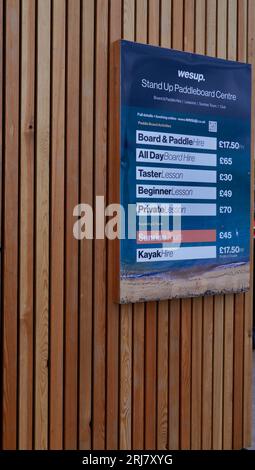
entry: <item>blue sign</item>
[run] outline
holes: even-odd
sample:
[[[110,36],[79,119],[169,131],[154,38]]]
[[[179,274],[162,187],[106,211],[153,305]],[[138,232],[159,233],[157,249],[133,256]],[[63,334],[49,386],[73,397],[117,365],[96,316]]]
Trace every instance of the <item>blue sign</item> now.
[[[244,291],[249,288],[250,266],[250,148],[251,66],[247,64],[129,42],[120,41],[120,93],[121,131],[120,200],[125,212],[122,218],[122,238],[120,242],[120,302],[131,302]]]

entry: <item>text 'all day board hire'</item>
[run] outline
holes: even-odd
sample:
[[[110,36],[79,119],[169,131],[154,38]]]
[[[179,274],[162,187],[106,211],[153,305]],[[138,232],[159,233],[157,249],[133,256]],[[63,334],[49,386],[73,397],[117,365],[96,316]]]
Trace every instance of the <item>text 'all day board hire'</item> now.
[[[116,176],[114,182],[115,201],[122,205],[119,235],[115,252],[116,300],[122,303],[224,293],[242,292],[249,288],[250,268],[250,143],[251,69],[249,64],[235,62],[124,41],[114,43],[115,69],[115,123],[114,134],[116,152],[110,156]]]

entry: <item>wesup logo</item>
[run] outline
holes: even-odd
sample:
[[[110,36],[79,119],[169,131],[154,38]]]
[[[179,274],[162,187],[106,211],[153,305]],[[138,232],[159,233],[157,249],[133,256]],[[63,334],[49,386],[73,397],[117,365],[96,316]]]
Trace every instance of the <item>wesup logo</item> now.
[[[184,78],[197,81],[199,82],[201,81],[205,81],[205,78],[203,74],[199,73],[197,73],[189,71],[182,70],[178,70],[178,77],[180,78]]]

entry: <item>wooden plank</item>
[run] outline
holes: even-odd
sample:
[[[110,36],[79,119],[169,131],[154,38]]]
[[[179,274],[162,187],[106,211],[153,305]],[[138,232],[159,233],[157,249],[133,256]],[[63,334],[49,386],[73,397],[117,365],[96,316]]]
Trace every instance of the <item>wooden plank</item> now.
[[[180,362],[181,366],[180,377],[180,427],[180,448],[184,450],[190,449],[191,441],[191,304],[191,299],[183,299],[181,302],[181,335],[180,339],[181,343],[181,355]]]
[[[65,180],[66,184],[65,217],[65,356],[64,389],[64,449],[77,449],[77,409],[78,387],[78,288],[78,242],[73,235],[73,209],[79,201],[79,115],[80,97],[79,93],[80,71],[80,0],[75,2],[68,2],[67,15],[67,26],[68,30],[67,45],[66,122],[66,175]]]
[[[134,304],[133,309],[133,384],[132,407],[132,441],[133,449],[144,449],[144,332],[144,315],[145,307],[143,303],[138,304]],[[143,43],[147,43],[147,21],[144,20],[147,18],[147,0],[142,0],[136,3],[136,14],[135,37],[137,42]]]
[[[79,449],[90,449],[92,444],[91,420],[92,418],[92,389],[91,385],[92,377],[92,345],[93,303],[93,240],[84,238],[81,242],[79,265],[80,265],[79,290],[80,315],[79,322],[79,412],[78,416],[79,428]],[[81,106],[80,167],[80,201],[93,207],[93,129],[94,107],[94,21],[95,8],[93,0],[82,0],[82,17],[81,72]]]
[[[123,0],[123,38],[127,40],[134,41],[135,31],[135,25],[134,21],[135,15],[135,4],[134,0]]]
[[[184,50],[190,52],[194,52],[195,32],[195,1],[193,0],[185,0],[184,7],[184,42],[183,40],[184,46]]]
[[[254,203],[254,159],[251,157],[251,248],[250,253],[251,267],[251,285],[250,290],[245,296],[245,308],[244,331],[244,377],[243,406],[243,447],[247,447],[251,445],[252,439],[252,393],[255,393],[252,389],[252,350],[253,306],[253,268],[254,270],[253,261],[254,252],[253,247],[253,225]],[[255,17],[255,3],[249,0],[248,5],[248,32],[247,30],[248,39],[247,60],[252,66],[252,104],[251,108],[252,112],[252,128],[251,151],[251,155],[253,155],[255,142],[254,141],[254,122],[255,96],[254,92],[255,88],[255,73],[254,69],[255,61],[255,33],[254,29]]]
[[[158,309],[158,343],[157,366],[158,375],[157,392],[157,449],[168,450],[168,387],[169,378],[168,380],[169,360],[169,304],[168,300],[163,302],[159,302]],[[171,1],[165,1],[161,2],[160,33],[160,45],[164,47],[170,47],[171,43]]]
[[[157,445],[157,449],[168,450],[168,395],[169,347],[169,301],[163,301],[158,303],[158,329],[157,334],[158,338],[157,365]],[[170,47],[171,43],[171,1],[164,1],[161,3],[160,20],[161,27],[160,30],[160,45],[166,47]]]
[[[156,376],[157,372],[156,367],[157,367],[156,360],[156,336],[157,302],[149,302],[146,304],[145,319],[145,445],[145,449],[156,449]]]
[[[147,0],[141,0],[138,2],[136,2],[136,12],[135,16],[136,20],[135,29],[135,33],[136,41],[140,43],[146,43],[147,41],[147,22],[144,20],[147,18],[148,12],[148,5]]]
[[[65,52],[66,39],[65,24],[66,14],[65,3],[60,0],[54,0],[52,7],[52,29],[52,86],[51,91],[52,95],[51,124],[51,191],[50,250],[51,254],[50,261],[50,294],[51,298],[50,307],[50,414],[49,443],[50,449],[61,449],[63,444],[63,390],[64,328],[64,224],[65,160]]]
[[[191,449],[196,450],[201,449],[202,437],[202,425],[201,427],[202,419],[202,318],[203,320],[202,311],[203,305],[202,298],[196,298],[192,300],[192,338],[191,379],[191,398],[192,396],[191,405]],[[205,53],[205,1],[197,0],[195,7],[195,52],[203,54]]]
[[[180,300],[174,300],[170,302],[169,327],[169,340],[170,344],[169,349],[169,427],[168,436],[169,448],[174,450],[180,448],[180,438],[179,440],[180,426],[179,416],[180,410],[180,324],[181,304]],[[182,50],[183,48],[183,0],[172,0],[172,48]]]
[[[160,9],[160,4],[159,0],[148,0],[148,40],[149,44],[155,45],[159,45],[159,41],[160,39],[159,35],[160,31],[160,17],[159,13],[160,13],[159,7]]]
[[[192,302],[192,353],[191,376],[191,394],[192,398],[191,403],[191,449],[196,450],[201,450],[201,433],[202,429],[201,425],[202,419],[202,317],[202,298],[195,298]]]
[[[114,281],[116,276],[115,265],[116,267],[115,253],[112,241],[108,241],[107,272],[108,293],[107,302],[107,402],[106,411],[107,415],[106,444],[106,449],[118,449],[118,443],[119,421],[118,419],[119,389],[119,313],[120,309],[118,304],[114,302],[113,294],[114,290]],[[122,3],[117,0],[112,0],[110,3],[109,22],[110,20],[109,53],[110,74],[109,87],[109,122],[108,145],[109,162],[108,167],[108,178],[107,182],[108,188],[108,204],[119,202],[115,195],[119,188],[119,184],[115,184],[116,172],[116,156],[119,151],[119,135],[116,136],[119,123],[119,112],[115,109],[119,104],[114,101],[119,101],[118,92],[115,88],[119,82],[115,76],[116,70],[114,69],[115,63],[115,58],[114,54],[118,54],[114,50],[113,43],[117,40],[121,38],[121,29]]]
[[[133,398],[132,407],[133,411],[132,418],[132,443],[135,450],[144,448],[144,347],[145,343],[144,330],[144,304],[141,303],[136,305],[134,312],[133,325]]]
[[[244,306],[245,299],[244,294],[235,295],[235,306],[234,329],[234,392],[233,415],[233,449],[241,449],[243,444],[243,387],[244,357],[244,322],[245,310],[244,312],[245,304]],[[237,59],[241,61],[247,61],[247,1],[243,0],[242,2],[238,2],[237,15],[237,29],[238,33],[237,44]]]
[[[105,449],[105,407],[106,399],[105,395],[106,385],[106,362],[105,364],[106,351],[106,243],[104,239],[96,239],[94,245],[94,295],[93,299],[94,305],[94,328],[93,375],[93,449]],[[107,144],[106,140],[107,130],[107,95],[106,91],[108,84],[108,70],[107,65],[108,59],[107,55],[108,47],[108,2],[101,0],[97,1],[96,16],[96,35],[95,103],[96,108],[95,121],[95,159],[94,174],[95,196],[106,196]]]
[[[223,368],[224,366],[223,383],[223,449],[232,449],[232,434],[233,412],[233,336],[234,314],[234,295],[230,294],[225,296],[224,317],[224,361]]]
[[[233,410],[232,433],[232,442],[233,448],[242,448],[242,408],[240,404],[242,401],[242,393],[243,385],[242,381],[243,367],[243,338],[244,304],[244,298],[243,294],[234,296],[234,324],[233,337],[234,341],[233,372],[234,377],[233,390]],[[238,52],[238,41],[237,37],[238,31],[238,26],[240,26],[240,20],[238,20],[239,9],[237,12],[237,1],[235,0],[231,3],[231,9],[229,9],[229,29],[228,31],[230,43],[228,53],[229,58],[236,60]]]
[[[212,445],[213,449],[222,449],[222,442],[223,433],[222,435],[223,401],[223,366],[224,354],[223,350],[224,320],[224,296],[215,296],[214,303],[214,324],[213,347],[213,420],[212,424],[213,428],[212,433]],[[218,2],[217,11],[217,57],[226,58],[227,38],[227,0],[222,0],[224,1]]]
[[[121,337],[120,360],[120,449],[126,449],[130,450],[132,445],[131,442],[131,416],[132,398],[131,387],[132,365],[132,315],[130,320],[130,314],[133,315],[129,305],[123,305],[121,313],[121,328],[120,333]]]
[[[211,295],[203,299],[203,343],[202,355],[203,359],[202,364],[202,450],[211,449],[212,445],[212,388],[213,366],[213,301],[214,299]]]
[[[252,305],[252,292],[250,291],[245,294],[245,304],[244,308],[245,312],[244,325],[244,354],[243,387],[243,438],[242,447],[245,448],[252,446],[252,412],[253,394],[254,392],[252,384],[253,359],[252,348],[252,331],[253,327],[252,322]]]
[[[3,190],[3,152],[4,154],[3,143],[4,139],[3,136],[4,132],[3,119],[4,108],[3,106],[4,98],[3,100],[4,82],[4,69],[3,71],[4,62],[3,58],[4,54],[4,15],[3,0],[1,0],[0,3],[0,82],[2,85],[0,88],[0,179],[1,183],[0,200],[0,256],[1,270],[2,268],[2,249],[3,251],[2,242],[2,224],[3,212],[2,208]],[[3,344],[2,326],[3,320],[3,315],[1,315],[0,324],[1,346],[0,344],[1,358],[1,368],[2,364],[3,350],[2,348]],[[2,307],[2,275],[0,278],[0,301]],[[0,376],[0,390],[2,391],[2,385],[3,373]],[[0,420],[2,420],[2,402],[1,400],[0,409]],[[1,436],[0,439],[0,447],[2,450],[2,441]],[[2,431],[2,427],[1,427],[0,437]]]
[[[5,74],[5,135],[4,182],[4,233],[3,242],[4,246],[3,261],[3,428],[2,435],[3,449],[15,449],[17,440],[17,341],[17,328],[18,314],[17,310],[18,292],[18,207],[19,175],[19,13],[19,0],[10,0],[5,4],[6,22],[6,28],[5,51],[6,55]]]
[[[234,309],[235,314],[234,317],[234,363],[233,372],[234,382],[233,386],[234,390],[233,401],[233,449],[241,449],[242,447],[243,436],[242,433],[242,419],[243,411],[242,407],[243,395],[243,339],[244,317],[244,294],[235,294]]]
[[[232,435],[233,413],[233,346],[234,324],[234,295],[229,294],[225,296],[224,317],[224,352],[223,375],[223,449],[232,449]],[[237,33],[237,2],[235,0],[231,2],[231,9],[228,4],[227,33],[227,59],[236,60],[237,48],[237,43],[236,39]]]
[[[131,420],[132,412],[132,349],[131,345],[132,337],[132,305],[130,304],[125,306],[121,306],[120,317],[120,359],[121,363],[120,368],[120,443],[120,449],[131,449],[132,445],[132,424]],[[134,40],[135,36],[135,4],[134,0],[124,0],[123,9],[123,38],[129,40]],[[126,331],[126,335],[122,333]]]
[[[227,11],[228,7],[227,0],[223,0],[219,2],[218,1],[217,12],[217,57],[224,58],[226,58],[227,54]]]
[[[205,54],[205,50],[206,28],[206,2],[203,0],[196,0],[195,6],[196,10],[195,32],[195,51],[196,53]]]
[[[4,64],[3,56],[4,54],[4,7],[3,0],[1,0],[0,3],[0,81],[1,85],[0,94],[0,111],[1,109],[0,118],[0,150],[1,148],[0,157],[0,178],[1,184],[3,181],[2,177],[3,175],[3,110],[3,94],[4,72],[3,68]],[[2,251],[2,200],[3,192],[1,188],[0,195],[0,246]],[[1,339],[2,337],[2,326],[1,324],[0,329]],[[2,295],[2,289],[0,289],[0,302]],[[0,380],[0,388],[2,385],[2,377]],[[2,286],[2,281],[0,278],[0,286]]]
[[[38,46],[37,55],[37,127],[36,150],[36,270],[36,336],[35,340],[36,348],[35,387],[35,449],[47,449],[48,443],[48,340],[49,274],[49,142],[50,120],[50,21],[51,17],[50,4],[49,0],[38,0],[37,35],[37,42]]]
[[[183,50],[183,24],[184,8],[184,4],[183,0],[172,0],[172,46],[174,49]]]
[[[3,198],[3,157],[4,151],[3,147],[4,135],[4,127],[3,123],[4,113],[4,105],[3,107],[4,99],[3,95],[4,93],[4,50],[4,9],[3,0],[1,0],[0,3],[0,81],[1,85],[0,90],[0,180],[1,184],[0,199],[0,260],[1,266],[0,289],[0,302],[2,308],[2,284],[3,286],[2,278],[3,266],[2,259],[3,261],[2,253],[3,249],[2,242],[2,228],[3,210],[2,206]],[[1,392],[0,411],[0,418],[1,422],[0,431],[0,448],[2,451],[3,445],[2,439],[3,423],[3,404],[2,400],[3,396],[3,374],[1,371],[0,378],[0,388]],[[2,329],[3,325],[3,314],[1,309],[0,326],[0,349],[1,359],[0,364],[2,369],[3,363],[3,333]]]
[[[179,450],[179,437],[180,423],[179,419],[180,405],[180,300],[172,300],[170,304],[169,327],[169,338],[170,342],[169,349],[169,404],[169,440],[168,449]]]
[[[34,131],[35,115],[35,11],[35,2],[27,0],[22,3],[22,37],[21,90],[21,110],[20,163],[20,251],[19,300],[20,304],[19,311],[19,449],[32,449],[33,435],[33,326],[34,302],[33,282],[34,276],[34,165],[35,135]]]
[[[169,305],[168,301],[161,301],[158,305],[158,343],[157,366],[157,442],[156,449],[167,450],[168,448],[168,328],[168,305]]]
[[[208,55],[215,56],[216,52],[216,36],[217,26],[216,28],[217,20],[216,12],[217,10],[217,0],[207,0],[206,21],[206,54]]]
[[[172,1],[170,0],[161,0],[161,9],[160,36],[161,46],[164,47],[170,48],[171,46],[171,40],[172,26],[171,22],[172,6]]]
[[[202,374],[202,404],[203,402],[202,411],[202,449],[211,449],[212,445],[212,397],[213,359],[213,297],[205,297],[203,304],[203,348],[202,353],[203,357]],[[207,0],[206,21],[206,54],[214,56],[216,52],[216,0]]]
[[[227,58],[231,60],[236,60],[237,58],[237,0],[231,0],[231,4],[229,0],[228,0],[228,31],[227,52]]]
[[[180,420],[180,445],[181,449],[190,449],[191,443],[191,355],[192,351],[191,334],[192,304],[191,299],[183,299],[181,302],[181,394],[180,401],[181,399]],[[185,0],[184,5],[184,51],[194,51],[194,0]]]
[[[237,7],[237,17],[238,21],[237,28],[238,33],[237,42],[237,60],[245,62],[247,61],[247,37],[248,33],[247,24],[248,16],[247,18],[248,12],[248,2],[247,0],[243,0],[238,2]]]
[[[215,56],[216,52],[216,36],[217,26],[216,28],[217,18],[216,13],[217,1],[215,0],[207,0],[206,17],[206,54],[208,55]]]
[[[156,392],[157,370],[157,302],[151,302],[146,305],[145,313],[146,317],[145,322],[145,449],[155,449],[156,447],[157,428],[156,409]],[[159,0],[149,0],[148,5],[148,43],[154,45],[159,45],[159,25],[160,21],[159,14]]]
[[[224,307],[224,297],[217,295],[214,299],[214,324],[213,347],[213,398],[212,439],[212,445],[213,449],[218,450],[222,449],[222,429],[223,407],[223,347]]]

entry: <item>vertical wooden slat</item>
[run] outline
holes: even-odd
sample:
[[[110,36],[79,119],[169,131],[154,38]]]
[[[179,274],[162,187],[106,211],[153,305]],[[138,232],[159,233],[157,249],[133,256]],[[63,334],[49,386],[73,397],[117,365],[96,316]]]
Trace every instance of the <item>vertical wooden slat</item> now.
[[[143,449],[144,445],[144,332],[144,314],[145,308],[144,303],[134,304],[133,311],[133,391],[132,414],[132,441],[133,449]],[[147,38],[147,20],[148,9],[147,0],[141,0],[136,3],[136,41],[142,43],[147,43]]]
[[[156,400],[157,354],[157,309],[158,307],[156,302],[150,302],[146,304],[145,315],[145,449],[156,449],[156,430],[157,426],[156,411]],[[159,0],[149,0],[148,5],[148,44],[159,45]]]
[[[49,0],[38,0],[37,51],[37,127],[36,150],[36,270],[36,335],[35,342],[36,348],[35,381],[35,449],[46,449],[48,445],[48,309],[49,297],[48,293],[49,281],[49,142],[50,120],[50,11],[51,4]]]
[[[181,303],[181,376],[181,395],[180,434],[180,445],[181,449],[190,449],[191,443],[191,355],[192,351],[191,346],[191,335],[192,303],[191,299],[183,299]],[[184,3],[184,50],[192,52],[194,51],[194,0],[185,0]]]
[[[132,424],[131,420],[132,400],[132,324],[132,305],[130,304],[121,307],[120,316],[120,431],[120,449],[131,449],[132,445]],[[124,0],[123,7],[123,38],[129,40],[134,40],[135,36],[135,4],[134,0]]]
[[[3,260],[2,253],[3,249],[2,242],[2,224],[3,212],[2,208],[3,190],[3,135],[4,130],[3,119],[4,110],[3,103],[3,88],[4,69],[3,71],[4,63],[3,57],[4,55],[4,17],[3,0],[1,0],[0,3],[0,81],[1,85],[0,90],[0,182],[1,186],[0,195],[0,257],[1,275],[3,271],[2,268],[3,265],[2,260]],[[0,365],[1,370],[0,379],[0,388],[2,396],[0,402],[0,419],[1,423],[0,428],[0,448],[2,451],[3,445],[2,439],[3,419],[3,404],[2,400],[3,396],[3,372],[2,368],[3,364],[3,335],[2,328],[3,324],[2,303],[2,278],[0,278],[0,304],[1,308],[0,327],[0,352],[1,356]]]
[[[133,403],[132,411],[133,409],[132,422],[132,437],[133,449],[144,449],[144,304],[140,304],[135,306],[134,307],[133,330]]]
[[[161,301],[158,305],[158,343],[157,366],[157,444],[155,448],[165,450],[168,448],[168,301]]]
[[[94,246],[94,295],[93,299],[94,305],[94,325],[93,378],[93,445],[94,449],[105,449],[105,405],[106,401],[105,392],[105,386],[106,370],[105,372],[106,334],[106,242],[102,239],[96,239]],[[94,172],[95,196],[106,196],[106,191],[107,140],[106,142],[107,130],[107,94],[106,92],[108,84],[107,75],[108,71],[107,67],[108,33],[108,3],[103,0],[98,0],[96,4],[96,37],[95,50],[96,54],[95,73],[95,104],[96,108],[95,121],[95,163]]]
[[[51,298],[50,309],[50,428],[49,445],[51,449],[61,449],[63,444],[63,363],[64,353],[63,348],[64,340],[63,336],[64,328],[64,216],[65,140],[65,46],[66,42],[65,21],[66,17],[65,2],[58,0],[53,0],[52,41],[52,107],[51,112],[52,118],[51,141],[51,217],[50,273],[50,294]]]
[[[254,89],[255,91],[255,72],[254,68],[255,62],[255,30],[254,26],[255,22],[255,4],[253,1],[249,0],[248,5],[248,29],[247,33],[248,37],[247,60],[252,66],[252,95],[251,116],[252,120],[251,157],[251,251],[250,255],[251,267],[251,287],[249,292],[245,294],[245,308],[244,331],[244,379],[243,402],[243,447],[247,447],[251,445],[252,437],[252,398],[254,391],[252,388],[252,350],[253,306],[253,274],[254,264],[253,259],[254,253],[253,246],[254,242],[253,237],[253,225],[254,203],[254,152],[255,148],[254,131],[254,120],[255,98]]]
[[[233,412],[233,345],[234,311],[234,295],[229,294],[225,296],[224,315],[224,349],[223,372],[223,449],[232,449],[232,434]],[[228,14],[227,23],[227,58],[231,60],[236,60],[237,50],[237,0],[232,0],[231,5],[228,0],[227,10]]]
[[[161,0],[161,21],[160,25],[161,27],[160,31],[161,37],[161,46],[164,47],[170,48],[171,46],[171,36],[172,28],[171,19],[172,5],[172,1],[170,0]]]
[[[223,327],[224,305],[224,296],[215,296],[214,301],[214,324],[213,347],[213,401],[212,442],[212,449],[222,449],[222,427],[223,405]]]
[[[203,0],[196,0],[195,7],[196,20],[195,21],[195,52],[201,54],[205,54],[206,34],[206,2]]]
[[[34,95],[35,73],[35,2],[30,0],[25,0],[22,4],[22,31],[21,72],[21,112],[20,169],[20,252],[19,300],[20,304],[19,316],[20,320],[19,343],[19,449],[32,449],[33,399],[33,315],[34,300],[33,289],[34,267],[34,152],[34,140],[35,108]]]
[[[158,303],[158,332],[157,330],[158,340],[157,367],[157,448],[164,450],[168,448],[168,369],[169,371],[168,363],[169,357],[168,353],[169,337],[168,339],[169,327],[168,323],[169,319],[169,301],[163,301]],[[161,27],[160,30],[160,45],[163,47],[171,47],[171,1],[161,1],[160,22]]]
[[[192,396],[191,405],[191,449],[196,450],[201,450],[201,433],[202,429],[201,425],[202,415],[202,348],[202,298],[195,298],[192,303],[192,354],[191,377],[191,398]]]
[[[156,365],[156,324],[157,306],[156,302],[150,302],[146,304],[145,318],[145,449],[156,449],[156,372],[157,374]]]
[[[191,377],[191,398],[192,396],[191,405],[191,449],[201,449],[202,437],[202,425],[201,427],[202,419],[202,323],[203,307],[202,298],[195,298],[192,302],[192,354]],[[205,4],[204,0],[197,0],[195,3],[195,53],[205,54]]]
[[[203,374],[202,381],[202,447],[204,449],[210,449],[212,446],[212,383],[213,365],[212,361],[213,353],[213,297],[205,297],[203,304],[203,348],[202,353],[203,357],[202,374]],[[206,54],[214,56],[216,52],[216,0],[207,0],[206,21]]]
[[[120,449],[131,449],[131,415],[132,399],[131,386],[132,364],[132,317],[130,318],[130,305],[123,305],[121,312],[121,340],[120,363],[121,370],[120,375]]]
[[[203,329],[202,370],[202,449],[211,449],[212,443],[212,385],[213,363],[212,364],[213,350],[213,302],[214,300],[212,296],[204,298],[203,307]]]
[[[113,270],[115,265],[113,244],[109,240],[108,245],[107,272],[108,293],[107,304],[107,406],[106,410],[107,414],[106,445],[107,449],[118,449],[118,434],[119,428],[118,424],[119,380],[119,305],[115,303],[112,297],[113,289],[114,275]],[[113,68],[114,57],[113,52],[113,42],[121,38],[121,29],[122,3],[117,0],[111,0],[109,16],[110,17],[109,28],[110,39],[109,50],[110,77],[109,84],[109,121],[108,144],[108,160],[111,162],[112,155],[116,155],[119,150],[114,147],[114,143],[115,129],[118,124],[116,120],[116,115],[111,109],[111,105],[114,101],[115,72]],[[107,182],[108,188],[108,203],[117,203],[112,194],[115,190],[113,183],[117,167],[113,164],[108,166],[108,178]]]
[[[243,394],[243,376],[243,344],[244,310],[244,294],[235,295],[234,309],[235,313],[234,320],[234,365],[233,369],[234,385],[234,392],[233,399],[234,397],[233,408],[233,449],[240,449],[242,446],[242,418],[243,410],[242,406]]]
[[[180,303],[177,299],[170,302],[169,329],[169,339],[170,343],[169,348],[169,443],[168,448],[175,450],[179,449],[179,433],[180,425],[179,421],[180,401],[180,351],[180,343],[179,339],[180,335]]]
[[[6,40],[5,51],[6,57],[5,80],[5,140],[4,179],[5,183],[4,190],[4,211],[3,228],[4,232],[3,274],[3,429],[2,436],[4,449],[15,449],[17,440],[17,328],[18,272],[18,219],[19,175],[19,13],[19,0],[11,0],[6,3]]]
[[[181,385],[180,406],[180,448],[185,450],[190,449],[191,440],[191,436],[190,432],[191,428],[191,361],[191,299],[186,299],[181,301],[181,352],[180,365],[181,369],[180,374]]]
[[[252,383],[253,360],[252,349],[252,336],[253,332],[252,315],[252,300],[253,292],[249,291],[249,292],[245,294],[245,304],[244,333],[244,354],[243,387],[243,440],[242,447],[245,448],[250,447],[252,443],[252,434],[253,430],[252,423],[252,406],[254,394],[254,389]],[[252,240],[253,243],[253,237]]]
[[[158,337],[157,372],[157,448],[164,450],[168,448],[168,374],[169,366],[168,362],[169,358],[168,352],[169,346],[169,336],[168,338],[169,328],[168,322],[169,320],[169,301],[161,301],[158,306],[158,329],[157,333]],[[161,24],[160,37],[160,45],[163,47],[170,47],[171,43],[171,1],[163,1],[161,4],[161,13],[160,20]]]
[[[182,50],[183,48],[183,26],[184,4],[184,0],[172,0],[172,47],[175,49]]]
[[[4,63],[3,59],[4,51],[4,19],[3,0],[1,0],[0,3],[0,81],[1,85],[0,90],[0,179],[1,185],[3,182],[3,166],[2,168],[3,162],[3,75],[3,69]],[[0,196],[0,246],[2,252],[2,192],[3,192],[1,187]],[[0,289],[0,303],[1,301],[1,295],[2,289]],[[0,288],[2,285],[2,280],[0,280]],[[1,326],[0,327],[0,335],[2,335]],[[0,251],[0,263],[1,261],[1,253]],[[0,383],[1,385],[1,378]]]
[[[217,2],[217,57],[224,58],[226,58],[227,52],[227,10],[228,6],[227,4],[227,0],[222,0]]]
[[[232,449],[232,433],[233,411],[233,327],[234,305],[234,295],[230,294],[225,296],[224,319],[224,361],[223,368],[224,366],[223,383],[223,449]]]
[[[217,0],[207,0],[206,15],[206,54],[211,56],[215,56],[216,52],[216,35],[217,27],[216,29],[217,21]]]
[[[234,309],[235,313],[234,318],[234,359],[233,372],[234,376],[233,391],[233,426],[232,430],[233,440],[233,449],[240,449],[242,446],[242,442],[243,438],[242,433],[242,429],[243,409],[241,404],[243,397],[243,339],[244,317],[244,294],[239,294],[234,296]],[[238,59],[243,60],[243,47],[246,47],[244,38],[241,39],[241,36],[245,36],[245,32],[243,28],[245,19],[244,2],[233,1],[229,10],[230,19],[232,27],[229,30],[229,40],[233,43],[231,52],[233,55],[235,60]]]
[[[222,449],[222,428],[223,406],[223,355],[224,311],[224,296],[215,296],[214,303],[214,324],[213,347],[213,401],[212,444],[212,449]],[[227,36],[227,1],[223,0],[217,4],[217,57],[226,58]]]
[[[247,37],[248,33],[247,26],[248,4],[248,0],[243,0],[238,2],[237,6],[238,6],[237,16],[238,20],[237,29],[238,33],[237,42],[237,60],[239,61],[246,62],[247,60]]]
[[[78,381],[77,373],[78,366],[77,362],[78,356],[78,242],[73,236],[73,208],[78,203],[79,197],[79,114],[80,98],[79,94],[80,52],[80,1],[76,0],[76,2],[67,2],[67,58],[66,113],[66,189],[65,208],[66,212],[65,229],[65,362],[64,385],[64,445],[65,449],[75,449],[77,446],[77,415]]]
[[[93,295],[93,241],[90,239],[84,239],[80,244],[80,266],[79,289],[80,312],[79,331],[80,344],[79,351],[79,409],[78,413],[79,431],[79,449],[90,449],[92,442],[91,424],[92,414],[92,388],[91,384],[92,376],[92,349]],[[95,10],[94,5],[94,0],[82,0],[82,27],[81,84],[81,146],[80,153],[81,157],[80,176],[80,202],[93,205],[93,128],[94,106],[94,19]]]
[[[237,33],[238,35],[237,26],[237,0],[228,0],[228,30],[227,51],[228,59],[231,60],[236,60],[237,58]]]
[[[234,390],[233,417],[233,448],[238,449],[242,448],[243,440],[243,378],[244,362],[243,364],[244,356],[244,315],[245,317],[244,306],[245,298],[244,294],[235,295],[235,306],[234,329]],[[241,61],[246,61],[247,55],[247,0],[243,0],[242,2],[238,1],[237,17],[238,21],[237,28],[238,33],[237,44],[237,59]]]
[[[169,349],[169,430],[168,434],[169,448],[174,450],[179,449],[180,443],[179,437],[180,429],[179,412],[180,414],[180,330],[180,326],[181,304],[180,300],[174,300],[170,302],[169,329],[169,340],[170,344]],[[172,0],[172,48],[182,50],[183,48],[183,0]]]

